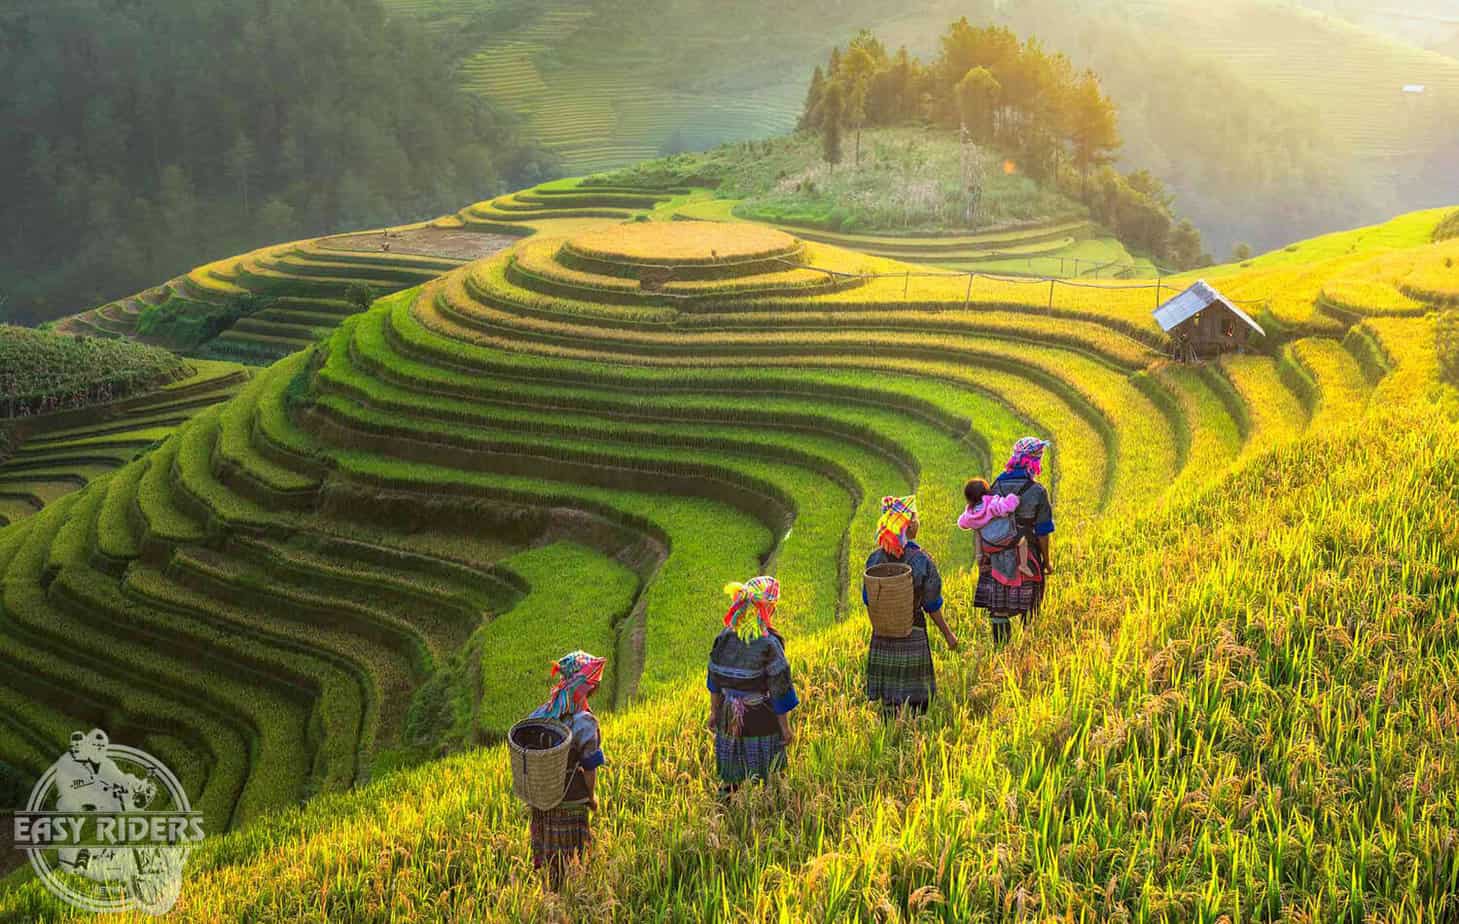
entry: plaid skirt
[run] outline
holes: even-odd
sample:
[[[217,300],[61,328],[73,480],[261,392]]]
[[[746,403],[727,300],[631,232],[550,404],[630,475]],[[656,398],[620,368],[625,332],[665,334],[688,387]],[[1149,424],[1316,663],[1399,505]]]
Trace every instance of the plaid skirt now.
[[[781,736],[777,734],[766,736],[733,736],[717,730],[715,740],[715,755],[718,773],[722,782],[729,784],[738,784],[751,779],[765,779],[785,766],[786,759],[785,745]]]
[[[997,581],[990,571],[981,571],[975,593],[974,606],[992,611],[1012,613],[1026,613],[1037,608],[1041,604],[1046,584],[1042,581],[1026,581],[1018,587],[1010,587]]]
[[[562,863],[584,850],[591,842],[588,807],[582,804],[564,804],[547,811],[531,809],[530,832],[531,848],[534,867],[540,868],[550,863]]]
[[[926,628],[914,628],[906,638],[889,638],[873,634],[869,645],[866,676],[866,695],[869,701],[879,702],[885,707],[894,708],[904,706],[925,708],[935,695],[936,687],[934,669]]]

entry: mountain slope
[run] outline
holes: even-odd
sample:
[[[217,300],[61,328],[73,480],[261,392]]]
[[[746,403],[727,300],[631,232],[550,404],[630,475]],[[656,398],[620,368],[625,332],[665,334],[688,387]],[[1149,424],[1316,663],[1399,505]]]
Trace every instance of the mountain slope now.
[[[198,853],[179,919],[556,920],[593,909],[612,920],[937,916],[964,921],[1018,907],[1060,916],[1209,919],[1240,913],[1346,919],[1421,907],[1426,918],[1451,917],[1459,795],[1459,723],[1443,710],[1456,644],[1458,391],[1441,376],[1434,306],[1459,302],[1454,243],[1412,244],[1433,215],[1311,244],[1312,263],[1268,257],[1219,281],[1271,325],[1260,350],[1194,368],[1167,363],[1150,306],[1189,277],[1149,284],[912,278],[906,265],[735,223],[620,221],[633,192],[596,189],[597,209],[567,207],[589,193],[555,187],[462,211],[459,221],[535,227],[516,248],[379,301],[316,347],[264,370],[236,399],[191,421],[140,462],[0,533],[0,643],[20,670],[0,678],[0,781],[24,791],[57,732],[105,715],[178,764],[217,833]],[[534,699],[550,657],[579,643],[613,655],[604,707],[609,755],[593,870],[550,897],[527,869],[522,812],[509,795],[504,752],[490,747],[404,773],[390,770],[444,749],[494,741]],[[702,722],[702,657],[719,626],[722,582],[767,568],[784,582],[779,613],[806,705],[786,782],[716,804]],[[926,723],[884,723],[859,700],[866,627],[852,596],[881,495],[914,490],[968,657],[939,654],[941,699]],[[972,609],[966,540],[954,527],[965,477],[995,468],[1012,440],[1029,431],[1052,436],[1060,579],[1037,626],[996,652]],[[0,914],[33,921],[65,913],[32,884],[0,895]]]
[[[819,0],[791,5],[595,1],[589,4],[532,6],[509,18],[495,5],[497,28],[480,34],[480,45],[462,53],[464,84],[523,112],[571,173],[606,168],[663,152],[779,133],[794,124],[812,65],[863,26],[922,55],[935,52],[937,35],[956,17],[1007,24],[1098,70],[1122,111],[1126,167],[1147,167],[1172,185],[1181,211],[1192,216],[1221,252],[1240,239],[1264,249],[1336,226],[1372,221],[1400,210],[1442,204],[1433,197],[1459,154],[1450,126],[1459,120],[1459,63],[1275,0],[1245,0],[1213,6],[1192,1],[1096,0],[1076,6],[1045,0],[1007,4],[984,0],[923,0],[890,8],[857,0]],[[459,20],[466,6],[410,0],[412,15]],[[454,40],[472,46],[472,20],[468,17]],[[1431,88],[1419,100],[1401,92],[1411,82]]]

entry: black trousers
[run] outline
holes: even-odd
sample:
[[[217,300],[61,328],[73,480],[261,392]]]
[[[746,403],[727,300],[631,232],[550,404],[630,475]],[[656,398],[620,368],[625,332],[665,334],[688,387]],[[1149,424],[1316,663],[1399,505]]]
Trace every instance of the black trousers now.
[[[1014,614],[1006,612],[990,611],[990,620],[994,644],[1000,646],[1006,643],[1011,637],[1011,621]],[[1021,619],[1026,629],[1032,624],[1037,613],[1037,609],[1029,610],[1017,614]]]

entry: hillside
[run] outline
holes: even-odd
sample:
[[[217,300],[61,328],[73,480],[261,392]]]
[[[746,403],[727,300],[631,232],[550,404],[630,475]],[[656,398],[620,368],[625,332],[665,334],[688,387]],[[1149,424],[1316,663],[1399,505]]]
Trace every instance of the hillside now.
[[[1221,254],[1241,240],[1266,249],[1337,226],[1375,221],[1397,211],[1443,204],[1427,194],[1456,169],[1456,147],[1443,128],[1457,119],[1459,63],[1279,0],[1243,0],[1214,7],[1193,1],[1101,0],[1072,7],[1063,1],[927,0],[890,7],[851,0],[823,0],[791,5],[598,1],[585,4],[496,4],[486,7],[456,0],[393,0],[396,10],[449,33],[448,53],[460,56],[462,84],[527,116],[529,130],[562,158],[566,173],[593,172],[665,153],[781,134],[794,125],[813,65],[863,27],[920,55],[934,54],[938,32],[957,17],[1009,26],[1098,71],[1121,110],[1127,128],[1122,167],[1148,169],[1171,184],[1182,213],[1191,216]],[[1400,92],[1407,83],[1425,83],[1430,92],[1417,101]]]
[[[80,338],[0,325],[0,478],[0,526],[23,519],[150,449],[201,409],[230,398],[247,378],[244,369],[232,363],[186,362],[166,350],[115,339]]]
[[[250,253],[197,267],[184,275],[143,292],[61,320],[55,329],[74,336],[140,340],[212,358],[264,365],[309,346],[375,297],[428,281],[464,263],[499,251],[513,240],[511,235],[463,232],[458,228],[417,225],[270,246]]]
[[[1313,10],[1346,19],[1366,29],[1386,35],[1419,47],[1437,48],[1442,42],[1459,36],[1459,7],[1451,0],[1409,0],[1401,4],[1370,4],[1345,0],[1302,0],[1302,5]]]
[[[1143,276],[1156,274],[1150,258],[1134,256],[1114,233],[1090,220],[1090,208],[1049,186],[1005,167],[1006,159],[987,148],[975,148],[982,186],[975,215],[968,215],[968,198],[960,180],[962,148],[948,132],[916,128],[877,128],[864,131],[862,162],[828,165],[822,158],[821,143],[813,133],[723,146],[701,154],[680,154],[585,178],[584,187],[658,191],[693,190],[654,207],[649,216],[658,219],[748,220],[774,225],[806,238],[878,256],[951,269],[1034,276]]]
[[[0,321],[36,325],[137,291],[201,263],[270,243],[383,224],[418,221],[461,203],[546,178],[553,158],[522,138],[510,113],[453,89],[453,67],[414,23],[388,21],[379,0],[69,0],[63,3],[9,5],[0,16],[0,115],[8,129],[0,138],[0,187],[8,216],[0,238]]]
[[[462,86],[522,114],[534,136],[561,159],[566,174],[589,173],[680,150],[698,150],[729,141],[780,135],[794,126],[810,68],[804,62],[844,37],[825,32],[828,13],[856,23],[883,16],[877,4],[864,0],[822,0],[796,5],[639,2],[601,0],[585,3],[551,0],[541,3],[473,4],[450,0],[388,0],[395,10],[431,25],[443,20],[455,24],[451,47],[466,46],[459,64]]]
[[[425,224],[281,244],[204,265],[162,285],[59,321],[56,330],[80,337],[126,339],[162,345],[199,357],[265,365],[316,342],[361,308],[351,299],[387,295],[437,278],[464,263],[496,253],[526,234],[560,233],[607,218],[670,221],[683,219],[758,220],[864,253],[951,270],[1025,276],[1130,278],[1156,275],[1156,265],[1133,254],[1111,233],[1082,217],[1084,207],[1021,176],[1003,176],[991,158],[982,231],[915,234],[841,233],[839,227],[879,227],[888,215],[856,208],[857,202],[879,202],[901,178],[882,169],[870,150],[864,169],[840,171],[834,183],[799,182],[796,189],[782,190],[787,174],[819,171],[816,143],[800,136],[758,144],[725,146],[706,155],[681,155],[583,179],[558,181],[483,202]],[[882,145],[897,153],[905,142],[929,140],[896,132],[868,132],[868,147]],[[946,202],[939,198],[919,220],[947,225]],[[927,183],[946,186],[938,164],[928,162]],[[933,137],[929,146],[945,157],[957,149]]]
[[[1232,269],[1218,284],[1256,308],[1270,335],[1257,351],[1195,368],[1169,364],[1150,309],[1189,277],[1149,284],[907,276],[907,265],[749,224],[622,220],[691,193],[553,185],[467,208],[449,225],[537,232],[511,249],[380,300],[314,347],[267,368],[229,403],[200,415],[140,461],[0,533],[0,638],[17,671],[0,678],[0,755],[15,786],[48,763],[58,734],[102,717],[181,771],[214,829],[241,828],[202,846],[175,917],[554,920],[592,912],[611,920],[926,917],[963,921],[1005,912],[1171,921],[1302,914],[1319,920],[1454,914],[1459,728],[1446,704],[1457,643],[1459,391],[1440,377],[1439,307],[1459,303],[1458,242],[1424,243],[1439,214],[1290,251]],[[526,871],[524,823],[497,746],[396,773],[441,751],[491,743],[538,696],[547,659],[577,643],[613,656],[604,700],[609,758],[592,872],[550,897]],[[784,582],[779,617],[806,702],[785,783],[716,804],[705,760],[702,658],[722,611],[721,584],[766,568]],[[926,722],[882,724],[858,699],[866,624],[852,595],[880,496],[915,491],[967,654],[938,653],[940,701]],[[1053,437],[1060,573],[1041,623],[996,652],[972,610],[966,543],[953,526],[964,477],[996,467],[1011,440],[1030,430]],[[0,894],[0,915],[47,919],[57,908],[36,885]],[[671,270],[645,289],[644,265]]]
[[[1245,1],[1213,7],[1208,4],[1172,4],[1166,16],[1147,12],[1149,26],[1175,34],[1200,32],[1205,51],[1229,62],[1258,83],[1278,89],[1315,110],[1326,127],[1372,169],[1371,177],[1411,182],[1410,195],[1427,186],[1428,173],[1412,176],[1415,162],[1421,164],[1435,152],[1454,153],[1453,120],[1459,109],[1459,63],[1401,42],[1385,39],[1346,23],[1280,5]],[[1404,94],[1404,85],[1425,86],[1424,94]],[[1263,36],[1261,45],[1250,42],[1253,35]]]

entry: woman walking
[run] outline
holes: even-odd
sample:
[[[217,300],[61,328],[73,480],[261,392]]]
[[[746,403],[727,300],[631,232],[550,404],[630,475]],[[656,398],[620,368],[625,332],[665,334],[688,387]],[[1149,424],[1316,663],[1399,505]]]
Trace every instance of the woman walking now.
[[[1003,472],[992,484],[990,490],[997,495],[1014,495],[1018,497],[1018,505],[1013,515],[1019,533],[1008,548],[983,545],[982,538],[975,538],[979,575],[974,604],[989,612],[993,640],[997,646],[1006,643],[1011,634],[1011,619],[1016,615],[1022,619],[1026,627],[1037,617],[1046,587],[1046,577],[1053,572],[1050,550],[1054,522],[1050,498],[1045,487],[1036,480],[1042,473],[1042,459],[1050,441],[1026,436],[1016,442]],[[992,556],[1015,547],[1021,540],[1028,543],[1027,565],[1029,573],[1013,584],[999,581],[993,573]]]
[[[911,568],[914,592],[913,628],[908,636],[896,639],[872,633],[868,652],[866,676],[866,693],[868,700],[879,704],[885,714],[891,715],[904,708],[917,715],[924,713],[935,695],[935,676],[927,630],[927,619],[934,621],[950,650],[958,649],[958,639],[943,618],[942,581],[935,562],[915,541],[919,528],[915,496],[883,498],[877,533],[877,547],[867,559],[866,568],[885,563],[904,563]],[[867,602],[867,590],[863,584],[863,603]]]
[[[534,868],[546,870],[551,889],[559,888],[569,862],[576,860],[591,843],[589,813],[599,807],[595,796],[597,769],[605,763],[598,722],[587,701],[600,685],[607,659],[576,650],[560,659],[552,667],[551,674],[556,680],[545,703],[533,712],[532,716],[559,720],[570,728],[572,736],[564,798],[560,806],[546,811],[531,809],[530,837]]]
[[[725,585],[732,602],[724,617],[724,628],[712,644],[706,681],[712,707],[708,727],[715,735],[715,757],[723,795],[733,791],[747,780],[765,780],[782,768],[793,736],[788,715],[799,703],[784,649],[784,639],[771,625],[780,590],[777,579],[764,575],[745,582]]]

